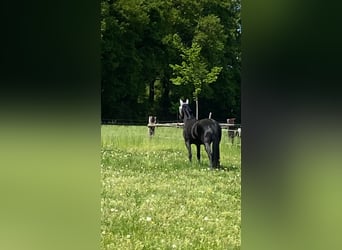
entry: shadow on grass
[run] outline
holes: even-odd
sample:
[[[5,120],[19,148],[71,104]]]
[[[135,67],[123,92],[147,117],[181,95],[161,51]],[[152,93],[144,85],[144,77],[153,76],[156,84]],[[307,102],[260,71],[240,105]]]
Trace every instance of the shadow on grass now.
[[[234,171],[232,172],[240,171],[240,167],[239,166],[231,165],[228,166],[220,165],[220,168],[219,166],[218,170],[225,171]]]
[[[197,162],[194,164],[189,163],[189,166],[194,166],[194,165],[201,168],[202,169],[221,171],[226,171],[239,172],[241,170],[239,166],[233,165],[222,165],[222,164],[217,168],[213,168],[211,169],[209,165],[206,163],[201,162]]]

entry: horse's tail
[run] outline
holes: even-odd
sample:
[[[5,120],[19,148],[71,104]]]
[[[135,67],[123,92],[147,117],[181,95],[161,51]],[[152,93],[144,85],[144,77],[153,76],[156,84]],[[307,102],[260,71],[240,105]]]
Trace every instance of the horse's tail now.
[[[215,137],[212,143],[212,159],[213,167],[219,167],[220,165],[220,152],[219,147],[220,141]]]
[[[221,132],[221,128],[217,123],[217,132],[213,139],[212,146],[212,157],[213,167],[219,167],[220,165],[220,150]]]

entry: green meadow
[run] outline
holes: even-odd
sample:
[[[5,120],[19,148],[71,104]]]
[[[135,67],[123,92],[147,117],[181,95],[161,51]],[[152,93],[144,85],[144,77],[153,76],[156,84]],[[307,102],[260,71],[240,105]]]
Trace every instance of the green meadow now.
[[[182,128],[157,127],[155,136],[150,139],[146,126],[116,126],[102,125],[101,130],[101,174],[102,178],[101,201],[101,249],[240,249],[241,243],[241,148],[238,139],[232,144],[228,140],[227,131],[223,129],[223,136],[220,146],[222,170],[209,170],[208,165],[208,158],[202,145],[201,150],[201,163],[197,163],[195,146],[193,144],[193,163],[189,163],[186,149],[182,135]]]

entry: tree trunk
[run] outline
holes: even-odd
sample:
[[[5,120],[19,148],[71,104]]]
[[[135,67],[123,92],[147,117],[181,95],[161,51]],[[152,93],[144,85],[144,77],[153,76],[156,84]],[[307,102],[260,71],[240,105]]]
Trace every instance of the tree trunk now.
[[[160,115],[160,119],[169,120],[172,114],[170,114],[169,109],[169,108],[171,105],[170,99],[169,96],[170,91],[169,80],[165,78],[163,78],[162,81],[162,93],[160,98],[159,105]]]
[[[198,121],[198,98],[197,96],[195,100],[196,104],[196,118]]]
[[[150,80],[149,89],[149,104],[152,105],[153,105],[154,101],[155,89],[154,83],[155,81],[154,78],[151,82]]]

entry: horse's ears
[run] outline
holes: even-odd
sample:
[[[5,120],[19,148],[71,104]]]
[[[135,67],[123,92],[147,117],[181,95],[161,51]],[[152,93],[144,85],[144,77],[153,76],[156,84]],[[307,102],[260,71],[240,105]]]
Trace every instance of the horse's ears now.
[[[183,102],[180,98],[180,105],[182,106],[184,104],[189,104],[189,99],[186,99],[186,102]]]

